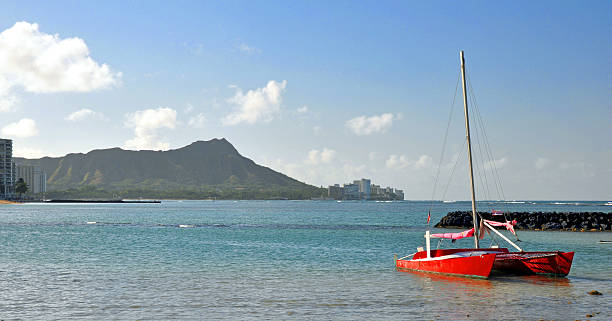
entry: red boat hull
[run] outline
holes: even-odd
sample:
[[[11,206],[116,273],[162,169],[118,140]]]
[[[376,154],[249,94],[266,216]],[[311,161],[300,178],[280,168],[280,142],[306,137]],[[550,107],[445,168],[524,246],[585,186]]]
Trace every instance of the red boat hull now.
[[[502,253],[497,255],[493,267],[495,274],[509,274],[532,275],[546,275],[565,276],[569,274],[573,260],[574,252],[513,252],[509,253]]]
[[[565,276],[569,274],[575,252],[510,252],[506,248],[497,249],[458,249],[430,250],[431,258],[427,258],[427,251],[416,252],[411,259],[396,259],[396,269],[400,271],[417,271],[471,277],[487,278],[493,273],[499,275],[544,275]]]
[[[411,260],[401,259],[396,260],[396,269],[400,271],[417,271],[453,275],[468,277],[488,278],[491,273],[496,256],[495,252],[502,253],[507,253],[507,249],[452,249],[448,250],[431,250],[431,258],[427,258],[426,251],[417,252]]]

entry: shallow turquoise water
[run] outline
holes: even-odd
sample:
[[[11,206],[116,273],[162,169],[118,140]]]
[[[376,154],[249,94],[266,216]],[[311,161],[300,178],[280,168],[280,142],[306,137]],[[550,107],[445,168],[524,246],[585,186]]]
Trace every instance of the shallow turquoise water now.
[[[167,319],[171,318],[190,319],[212,318],[327,319],[585,319],[587,314],[595,314],[595,319],[612,319],[612,245],[596,243],[601,239],[612,239],[612,233],[518,232],[525,250],[570,250],[577,251],[569,278],[511,277],[476,280],[398,272],[394,270],[393,254],[408,255],[422,243],[428,202],[398,202],[232,201],[173,201],[160,204],[34,204],[0,207],[0,319]],[[513,203],[482,205],[520,211],[611,211],[611,206]],[[432,223],[451,210],[468,210],[469,202],[435,203]],[[472,246],[471,240],[457,241],[456,246]],[[588,296],[590,290],[602,291],[603,296]]]

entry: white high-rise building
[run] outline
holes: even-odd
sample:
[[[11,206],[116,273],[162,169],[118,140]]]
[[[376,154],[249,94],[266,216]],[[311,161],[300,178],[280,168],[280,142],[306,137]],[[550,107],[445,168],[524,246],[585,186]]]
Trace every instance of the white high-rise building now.
[[[37,194],[46,192],[46,172],[42,171],[40,167],[36,166],[26,165],[17,165],[17,169],[16,180],[23,178],[25,182],[28,186],[29,193]]]
[[[372,180],[363,178],[360,180],[355,180],[353,184],[358,185],[359,189],[360,198],[363,199],[370,199],[371,195],[371,181]]]
[[[0,199],[5,198],[11,197],[13,192],[15,179],[14,178],[12,156],[12,140],[8,139],[0,139]]]

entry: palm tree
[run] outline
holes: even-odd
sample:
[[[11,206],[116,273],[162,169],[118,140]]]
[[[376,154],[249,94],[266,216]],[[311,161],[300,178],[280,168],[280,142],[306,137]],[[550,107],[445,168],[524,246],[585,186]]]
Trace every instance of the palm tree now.
[[[22,198],[22,194],[26,193],[28,190],[28,186],[23,179],[24,178],[19,178],[15,185],[15,191],[20,194],[19,195],[20,200]]]

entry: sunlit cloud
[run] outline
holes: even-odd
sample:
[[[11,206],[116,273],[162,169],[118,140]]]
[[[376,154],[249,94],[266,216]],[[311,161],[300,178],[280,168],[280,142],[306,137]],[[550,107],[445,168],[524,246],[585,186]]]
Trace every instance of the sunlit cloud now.
[[[331,149],[325,148],[321,151],[314,149],[310,151],[309,152],[306,161],[306,163],[310,164],[315,165],[323,163],[330,163],[335,158],[336,152]]]
[[[205,116],[201,113],[198,114],[194,116],[189,118],[188,124],[190,127],[197,128],[203,128],[206,120]]]
[[[390,169],[401,169],[410,168],[416,170],[430,167],[432,162],[432,158],[428,155],[422,155],[416,160],[410,160],[407,156],[403,155],[399,155],[391,154],[385,162],[386,167]]]
[[[268,122],[274,119],[280,112],[280,107],[282,100],[282,96],[285,90],[287,84],[286,80],[279,82],[270,80],[265,87],[247,91],[246,95],[239,87],[234,97],[227,99],[229,103],[235,106],[234,110],[222,119],[223,125],[236,125],[241,123],[254,124],[260,122]]]
[[[169,149],[169,143],[162,141],[158,134],[159,129],[164,128],[175,129],[177,122],[177,112],[170,108],[161,107],[156,109],[148,109],[126,114],[126,126],[134,129],[134,133],[135,137],[125,142],[125,148],[129,149],[144,150],[165,150]]]
[[[38,23],[18,22],[13,26],[0,33],[0,111],[6,111],[11,109],[18,99],[13,94],[14,88],[22,88],[25,92],[38,93],[75,92],[87,92],[119,85],[121,80],[121,73],[112,71],[108,65],[98,63],[91,58],[89,50],[84,40],[76,37],[63,39],[56,35],[40,32]]]
[[[96,112],[92,110],[87,108],[83,108],[70,114],[65,117],[66,120],[73,122],[84,121],[82,120],[92,119],[107,120],[107,119],[102,113]]]
[[[351,130],[354,134],[359,135],[369,135],[377,133],[385,133],[391,127],[393,122],[396,118],[393,114],[389,113],[384,113],[384,114],[369,117],[363,116],[356,117],[349,120],[344,125]]]
[[[13,137],[18,138],[26,138],[38,135],[38,129],[35,121],[31,119],[27,118],[23,118],[17,122],[10,123],[2,128],[1,132],[3,136]]]

